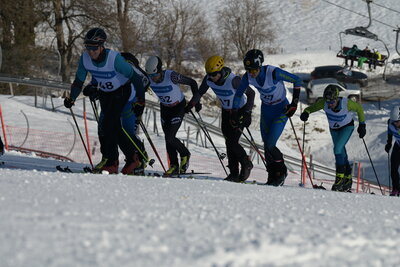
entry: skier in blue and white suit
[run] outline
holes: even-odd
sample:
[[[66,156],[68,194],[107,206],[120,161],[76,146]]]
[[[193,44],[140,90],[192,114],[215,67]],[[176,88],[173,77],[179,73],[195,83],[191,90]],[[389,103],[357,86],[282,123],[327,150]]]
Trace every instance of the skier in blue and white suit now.
[[[95,80],[99,89],[99,98],[102,112],[104,116],[102,120],[102,129],[104,132],[104,142],[102,145],[102,161],[96,165],[94,172],[100,172],[105,170],[111,173],[118,173],[118,144],[128,160],[122,170],[123,174],[129,174],[129,170],[133,170],[138,161],[134,159],[135,153],[135,148],[128,135],[123,130],[121,124],[121,114],[126,106],[126,104],[136,98],[136,104],[134,110],[137,116],[140,116],[143,112],[145,100],[142,78],[136,73],[128,62],[118,52],[104,48],[104,43],[107,38],[106,34],[102,28],[93,28],[87,32],[84,42],[86,50],[80,57],[79,63],[74,82],[71,86],[71,90],[70,97],[65,98],[64,103],[65,107],[70,108],[73,106],[82,89],[83,84],[86,79],[88,72],[92,75],[92,79]]]
[[[246,72],[241,81],[240,86],[235,95],[233,109],[236,110],[239,106],[240,101],[247,86],[252,85],[259,91],[262,103],[261,108],[261,120],[260,124],[266,159],[267,163],[268,179],[267,184],[277,186],[282,185],[287,175],[287,169],[284,163],[283,155],[276,146],[277,141],[282,133],[287,121],[296,111],[302,82],[300,78],[277,67],[269,65],[262,66],[264,59],[263,53],[260,50],[254,49],[247,52],[243,61]],[[293,96],[290,105],[286,95],[286,88],[284,84],[285,81],[293,84]]]

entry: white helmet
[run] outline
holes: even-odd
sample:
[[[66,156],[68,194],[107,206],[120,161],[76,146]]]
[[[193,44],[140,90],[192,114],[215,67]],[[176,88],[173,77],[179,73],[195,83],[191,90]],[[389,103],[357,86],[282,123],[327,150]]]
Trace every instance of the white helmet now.
[[[391,112],[390,115],[390,119],[393,121],[399,121],[400,119],[400,106],[396,105],[398,106],[395,106],[393,107]]]
[[[162,71],[162,62],[160,58],[156,56],[151,56],[147,61],[145,65],[145,70],[149,75],[159,73]]]

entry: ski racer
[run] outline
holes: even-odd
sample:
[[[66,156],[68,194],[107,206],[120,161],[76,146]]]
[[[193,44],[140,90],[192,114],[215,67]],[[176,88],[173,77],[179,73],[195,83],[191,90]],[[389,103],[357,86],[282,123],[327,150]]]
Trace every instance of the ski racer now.
[[[228,161],[228,167],[230,171],[229,175],[224,180],[236,182],[244,182],[249,176],[253,165],[246,153],[243,147],[238,143],[243,129],[250,126],[251,122],[251,114],[254,103],[255,91],[249,87],[246,87],[245,96],[241,98],[238,108],[237,115],[239,118],[239,124],[231,125],[233,100],[235,94],[240,84],[241,78],[233,73],[230,68],[225,67],[223,58],[216,55],[207,59],[205,66],[206,74],[201,83],[198,94],[194,95],[184,110],[188,112],[198,103],[200,99],[207,91],[211,87],[221,103],[222,117],[221,129],[225,139]],[[240,174],[239,171],[239,161],[241,166]]]
[[[101,109],[103,116],[99,130],[103,132],[102,151],[102,159],[100,163],[95,166],[93,171],[97,173],[105,171],[111,174],[118,173],[119,162],[118,157],[118,145],[126,156],[126,163],[121,171],[124,174],[132,174],[133,170],[141,163],[138,159],[137,152],[130,135],[121,125],[121,119],[122,114],[132,107],[133,99],[136,99],[134,110],[136,115],[140,116],[143,112],[145,104],[145,91],[143,86],[142,79],[133,69],[131,65],[117,52],[104,47],[107,36],[103,29],[99,28],[93,28],[87,32],[84,41],[86,51],[81,55],[75,79],[71,86],[70,97],[65,98],[64,102],[65,108],[71,108],[76,100],[81,91],[88,72],[97,83],[99,90],[99,97]]]
[[[336,164],[336,178],[331,191],[347,191],[351,190],[352,182],[352,170],[348,158],[347,152],[345,147],[354,129],[354,121],[352,111],[357,113],[359,123],[357,131],[361,139],[366,135],[366,128],[364,111],[361,105],[347,98],[339,97],[339,86],[331,84],[324,89],[323,98],[318,101],[304,110],[300,117],[301,121],[308,121],[309,114],[323,109],[325,112],[328,120],[330,132],[334,146],[334,152]]]
[[[263,66],[264,58],[262,51],[256,49],[252,49],[246,53],[243,61],[246,72],[242,78],[239,88],[234,96],[233,113],[235,114],[240,106],[244,92],[249,85],[253,85],[259,92],[262,103],[261,108],[260,130],[264,144],[265,156],[267,163],[267,168],[268,176],[267,185],[279,186],[283,184],[287,174],[287,168],[284,162],[283,155],[280,150],[275,146],[283,131],[289,117],[293,116],[296,111],[302,82],[300,78],[275,66],[269,65]],[[293,84],[293,96],[290,105],[286,95],[286,88],[284,84],[285,81]]]
[[[160,101],[161,118],[162,128],[165,135],[166,148],[170,162],[170,166],[164,175],[167,176],[175,175],[181,173],[186,173],[189,166],[190,152],[180,140],[176,136],[177,133],[181,125],[185,112],[186,101],[184,95],[179,86],[181,84],[190,86],[193,95],[198,94],[198,86],[196,81],[172,70],[162,70],[162,62],[160,58],[156,56],[152,56],[148,58],[145,66],[145,70],[150,78],[150,86]],[[201,111],[201,105],[199,102],[197,106],[197,111]],[[178,163],[178,152],[180,155],[180,163]]]
[[[391,166],[391,170],[390,170],[393,188],[390,196],[399,196],[400,194],[399,174],[400,158],[400,106],[394,106],[390,114],[390,119],[388,120],[387,139],[387,143],[385,146],[385,150],[388,154],[392,146],[392,140],[394,135],[395,141],[392,151],[390,160]]]

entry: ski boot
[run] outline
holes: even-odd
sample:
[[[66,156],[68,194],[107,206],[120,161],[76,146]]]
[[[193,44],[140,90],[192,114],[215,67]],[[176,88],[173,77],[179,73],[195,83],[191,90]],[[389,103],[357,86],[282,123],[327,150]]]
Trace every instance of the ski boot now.
[[[134,152],[134,154],[126,159],[125,160],[126,162],[124,166],[121,171],[122,174],[127,175],[135,175],[134,170],[140,166],[141,164],[140,159],[139,161],[138,153],[136,152]]]
[[[241,170],[237,180],[237,182],[243,182],[247,180],[250,175],[251,171],[253,167],[253,165],[250,159],[246,156],[244,160],[244,161],[241,162]]]
[[[231,173],[225,178],[224,179],[224,180],[232,182],[235,182],[239,180],[239,174],[237,173]]]
[[[345,165],[337,165],[336,168],[336,176],[334,184],[333,183],[331,191],[338,191],[342,192],[343,191],[344,175],[345,177],[344,171],[345,173]]]
[[[274,162],[267,165],[268,177],[268,179],[266,185],[278,186],[282,186],[283,185],[288,174],[287,172],[287,168],[284,162]]]
[[[342,191],[345,192],[351,192],[352,182],[352,170],[350,166],[348,164],[346,167],[346,170],[344,174],[342,186]]]
[[[187,170],[189,166],[190,154],[186,156],[182,156],[181,159],[179,171],[179,173],[183,173],[182,174],[186,173]]]
[[[399,197],[400,195],[400,191],[396,189],[393,189],[391,193],[390,192],[390,196],[395,196]]]
[[[103,157],[100,163],[97,164],[93,170],[93,173],[99,174],[103,172],[103,171],[107,171],[110,174],[117,174],[118,172],[119,161],[117,160],[110,160],[107,158]]]
[[[179,165],[177,164],[171,164],[170,168],[165,172],[163,176],[166,177],[172,176],[174,175],[178,175],[179,173]]]

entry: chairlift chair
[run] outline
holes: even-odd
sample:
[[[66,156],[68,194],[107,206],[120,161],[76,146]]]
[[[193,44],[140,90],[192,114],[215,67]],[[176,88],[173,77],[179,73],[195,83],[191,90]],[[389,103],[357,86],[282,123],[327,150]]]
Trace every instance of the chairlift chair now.
[[[381,42],[384,46],[387,52],[387,56],[384,60],[384,66],[383,79],[386,80],[386,74],[385,76],[387,65],[388,59],[390,56],[390,52],[387,46],[377,35],[373,33],[368,30],[372,23],[370,4],[373,0],[364,0],[367,4],[368,7],[369,21],[368,25],[365,27],[361,26],[353,28],[347,29],[344,31],[339,33],[341,51],[343,50],[342,35],[343,34],[347,35],[351,35],[363,38],[371,39],[378,42]],[[338,55],[338,57],[340,53],[339,51]],[[400,63],[400,58],[399,61]]]

